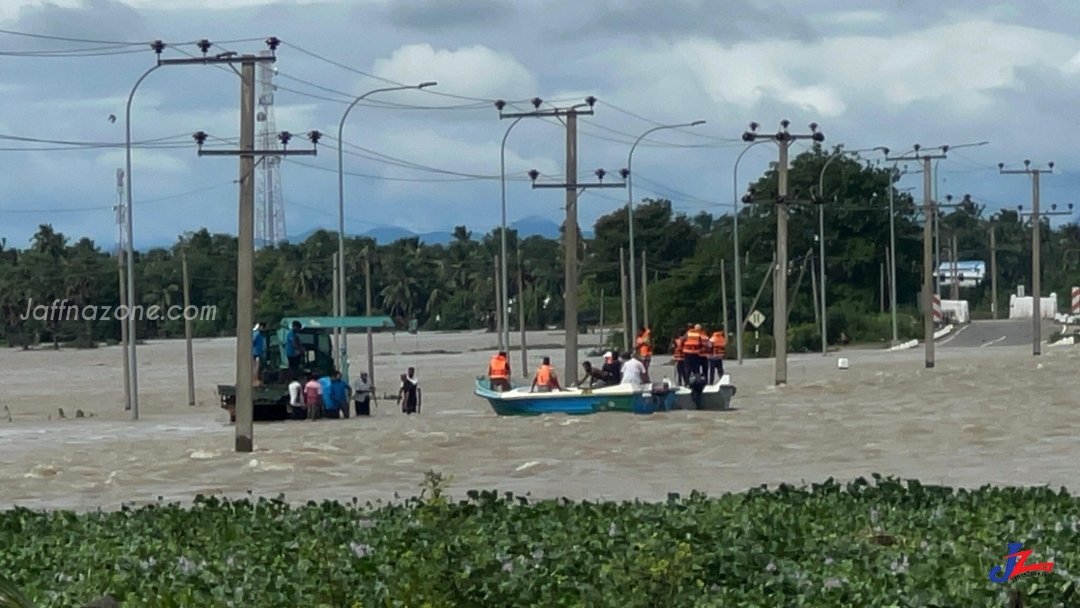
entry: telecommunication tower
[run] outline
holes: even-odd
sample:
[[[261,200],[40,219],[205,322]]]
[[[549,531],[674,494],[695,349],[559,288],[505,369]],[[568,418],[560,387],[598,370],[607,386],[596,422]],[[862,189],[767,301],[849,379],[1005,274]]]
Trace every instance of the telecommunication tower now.
[[[280,168],[280,156],[267,156],[262,158],[257,170],[256,192],[255,247],[275,245],[286,239],[285,214],[281,187]],[[274,92],[276,88],[272,81],[276,70],[268,61],[259,64],[258,112],[256,116],[260,149],[271,150],[279,148],[274,112]],[[272,55],[272,51],[263,51],[259,54],[266,56]]]
[[[123,253],[126,249],[128,237],[126,227],[125,182],[125,174],[124,169],[118,168],[116,172],[117,194],[118,204],[112,208],[116,213],[116,218],[118,230],[117,233],[116,253],[119,259],[123,260]]]

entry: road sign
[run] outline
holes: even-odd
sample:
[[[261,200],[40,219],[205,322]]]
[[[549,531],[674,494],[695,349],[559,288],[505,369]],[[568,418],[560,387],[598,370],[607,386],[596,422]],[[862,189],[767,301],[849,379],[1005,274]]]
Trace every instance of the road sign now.
[[[748,318],[748,322],[756,329],[760,327],[764,323],[766,319],[765,315],[759,310],[755,310]]]

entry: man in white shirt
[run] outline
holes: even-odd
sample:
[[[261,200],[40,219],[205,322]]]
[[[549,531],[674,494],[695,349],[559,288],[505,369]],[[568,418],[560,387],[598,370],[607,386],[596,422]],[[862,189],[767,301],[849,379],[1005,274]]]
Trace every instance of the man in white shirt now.
[[[647,371],[643,363],[628,352],[622,355],[623,364],[621,372],[622,374],[622,384],[629,384],[639,386],[650,382]]]
[[[374,387],[370,385],[368,373],[364,372],[360,374],[360,379],[353,383],[354,391],[353,400],[354,400],[356,416],[370,416],[370,404],[372,392]]]
[[[297,412],[303,408],[302,394],[303,386],[299,381],[293,380],[288,387],[290,398],[288,410],[288,414],[295,417]]]

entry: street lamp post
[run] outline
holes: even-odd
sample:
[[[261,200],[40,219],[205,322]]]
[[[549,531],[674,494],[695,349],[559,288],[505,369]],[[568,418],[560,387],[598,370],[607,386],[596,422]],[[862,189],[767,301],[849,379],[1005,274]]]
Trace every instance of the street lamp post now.
[[[125,173],[127,182],[126,195],[126,226],[128,237],[126,245],[126,279],[129,302],[134,301],[134,249],[133,242],[132,175],[131,108],[134,96],[138,88],[149,75],[161,67],[175,65],[207,65],[270,61],[274,61],[274,55],[262,57],[242,57],[233,52],[225,52],[212,56],[206,55],[213,46],[210,41],[204,39],[195,43],[203,53],[203,57],[171,58],[165,59],[160,56],[167,46],[162,40],[156,40],[149,45],[157,56],[156,63],[148,69],[138,78],[130,91],[126,102],[125,115]],[[127,319],[129,340],[128,359],[130,371],[130,386],[126,387],[129,397],[133,420],[139,420],[136,339],[136,316],[129,310]],[[265,41],[271,51],[275,51],[281,40],[275,37],[270,37]]]
[[[509,317],[508,306],[509,302],[508,281],[508,260],[506,196],[505,151],[507,139],[512,129],[525,117],[519,115],[511,123],[505,132],[501,142],[500,153],[501,210],[500,246],[501,250],[500,275],[500,282],[502,290],[501,314],[502,322],[502,331],[499,336],[499,350],[509,350]],[[506,104],[503,100],[498,100],[495,105],[500,112],[505,108]],[[523,305],[519,294],[519,306]],[[524,366],[521,372],[525,372]],[[519,293],[521,288],[519,284]]]
[[[741,198],[738,192],[738,167],[744,154],[755,146],[762,144],[764,140],[749,143],[739,155],[734,165],[733,176],[733,188],[734,192],[733,205],[734,215],[733,213],[734,267],[735,305],[736,327],[736,344],[738,363],[743,364],[743,332],[742,299],[741,269],[739,233],[739,206]]]
[[[819,258],[820,280],[821,331],[822,343],[822,356],[828,356],[827,345],[826,280],[825,243],[824,204],[820,204],[818,208],[819,230]],[[826,161],[820,173],[818,193],[824,202],[824,178],[826,170],[833,161],[847,154],[858,154],[864,152],[877,151],[879,148],[846,151],[840,150],[830,156]]]
[[[637,138],[629,151],[625,177],[628,194],[629,252],[629,272],[631,320],[630,332],[636,332],[638,328],[637,317],[637,302],[636,279],[634,224],[634,203],[632,189],[632,160],[634,152],[637,146],[645,137],[654,132],[662,130],[693,127],[705,124],[706,120],[698,120],[690,123],[685,123],[657,126],[646,131]]]
[[[346,288],[344,218],[344,178],[343,155],[343,130],[346,120],[352,109],[368,96],[379,93],[403,90],[418,89],[435,86],[437,82],[425,82],[418,85],[410,86],[406,85],[374,89],[363,94],[353,100],[344,112],[340,120],[337,138],[338,168],[338,274],[338,301],[336,305],[339,315],[345,316]],[[335,332],[340,331],[340,365],[343,376],[348,379],[347,340],[347,331],[343,328],[335,328]],[[374,355],[369,351],[368,356],[370,360]]]

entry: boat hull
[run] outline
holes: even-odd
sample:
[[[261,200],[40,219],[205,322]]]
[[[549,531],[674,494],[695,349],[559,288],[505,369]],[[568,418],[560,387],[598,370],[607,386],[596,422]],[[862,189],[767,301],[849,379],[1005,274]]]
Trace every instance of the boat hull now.
[[[496,414],[504,416],[531,416],[557,414],[584,415],[605,412],[625,412],[641,414],[649,414],[673,409],[676,397],[674,389],[648,386],[642,389],[624,385],[593,390],[571,389],[546,393],[529,393],[526,387],[512,385],[512,390],[508,392],[492,391],[487,378],[477,378],[475,394],[489,402]]]
[[[718,384],[709,385],[704,387],[701,393],[699,403],[695,403],[692,391],[684,386],[678,389],[673,409],[711,411],[722,411],[730,409],[732,397],[736,394],[736,387],[730,383],[726,374]]]

